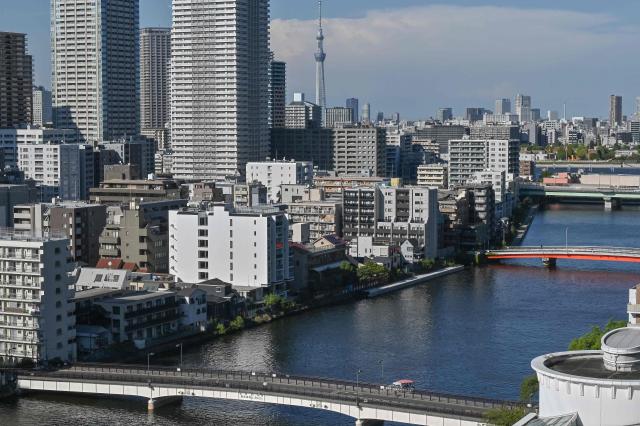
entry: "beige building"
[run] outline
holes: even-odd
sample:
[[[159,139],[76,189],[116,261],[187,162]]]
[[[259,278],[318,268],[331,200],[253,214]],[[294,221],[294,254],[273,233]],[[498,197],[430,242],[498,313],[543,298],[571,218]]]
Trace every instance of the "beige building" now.
[[[429,164],[427,165],[419,165],[417,171],[417,186],[423,186],[436,187],[440,189],[448,188],[448,169],[446,165],[436,164]]]
[[[293,223],[308,223],[310,232],[309,236],[311,240],[316,240],[324,236],[334,234],[342,237],[342,204],[337,202],[314,202],[309,201],[289,204],[288,209],[289,217]]]

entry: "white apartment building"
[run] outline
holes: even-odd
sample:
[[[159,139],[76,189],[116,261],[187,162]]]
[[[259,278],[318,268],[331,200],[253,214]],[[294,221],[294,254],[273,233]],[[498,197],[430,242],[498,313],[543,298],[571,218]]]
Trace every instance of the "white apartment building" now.
[[[269,75],[270,53],[269,28],[269,0],[240,1],[236,0],[173,0],[171,101],[171,140],[173,151],[173,171],[176,178],[219,180],[244,172],[247,161],[263,161],[269,154],[270,135],[269,124]]]
[[[454,139],[449,141],[449,160],[448,183],[450,187],[463,185],[473,180],[474,173],[483,171],[489,169],[510,173],[517,177],[519,173],[519,156],[520,142],[516,139],[507,140],[487,139]]]
[[[419,186],[436,187],[440,189],[444,189],[448,188],[448,168],[446,165],[438,164],[430,164],[426,165],[419,165],[417,171],[417,185]]]
[[[43,126],[53,122],[52,101],[52,92],[41,86],[33,87],[33,94],[32,105],[33,109],[32,114],[32,121],[35,126]]]
[[[56,127],[77,129],[81,142],[95,143],[104,139],[113,139],[128,135],[137,135],[139,131],[139,83],[138,79],[139,53],[139,0],[51,0],[51,24],[54,121]]]
[[[73,295],[69,289],[71,266],[66,260],[69,256],[67,239],[54,236],[36,236],[16,235],[6,229],[0,232],[0,359],[5,362],[18,362],[24,359],[29,359],[35,362],[57,359],[64,361],[76,361],[74,304],[70,301]]]
[[[277,292],[285,291],[287,282],[293,278],[290,262],[288,235],[289,223],[284,213],[274,208],[251,208],[235,209],[222,205],[214,205],[207,208],[185,209],[169,212],[169,243],[170,271],[180,282],[197,283],[216,278],[229,283],[239,290],[248,288],[252,289],[269,288]]]
[[[57,197],[65,201],[70,200],[84,200],[89,199],[89,191],[94,181],[94,171],[93,150],[90,145],[80,144],[45,144],[37,145],[21,144],[18,148],[18,166],[24,173],[26,178],[33,179],[40,187],[42,200],[50,200]]]
[[[0,148],[4,153],[5,165],[10,166],[18,166],[17,155],[17,148],[19,144],[45,144],[49,143],[53,144],[70,143],[76,142],[76,133],[72,130],[43,128],[28,127],[23,129],[16,129],[12,128],[0,129]]]
[[[267,189],[268,198],[270,202],[275,203],[281,202],[281,185],[289,185],[293,184],[310,185],[313,181],[313,163],[306,161],[267,161],[263,162],[251,162],[246,164],[246,178],[247,182],[251,183],[256,181],[262,183]]]
[[[320,128],[322,125],[322,108],[316,104],[306,101],[304,93],[294,93],[294,100],[285,107],[285,127],[290,128],[304,129],[313,128]]]

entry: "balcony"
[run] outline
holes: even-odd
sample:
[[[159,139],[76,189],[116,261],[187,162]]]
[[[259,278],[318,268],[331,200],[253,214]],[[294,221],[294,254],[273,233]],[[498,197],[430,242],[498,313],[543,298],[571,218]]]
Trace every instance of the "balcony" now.
[[[628,308],[627,309],[628,313],[633,314],[640,314],[640,304],[628,304]]]
[[[121,241],[119,237],[113,236],[100,236],[99,239],[99,243],[102,244],[119,245]]]
[[[176,301],[174,301],[160,305],[158,305],[140,310],[137,310],[125,313],[125,319],[128,319],[136,317],[155,313],[178,307]]]
[[[159,318],[155,318],[151,320],[135,324],[125,327],[125,332],[130,332],[138,329],[145,328],[166,323],[175,321],[179,319],[180,315],[175,311],[168,313],[164,316]]]

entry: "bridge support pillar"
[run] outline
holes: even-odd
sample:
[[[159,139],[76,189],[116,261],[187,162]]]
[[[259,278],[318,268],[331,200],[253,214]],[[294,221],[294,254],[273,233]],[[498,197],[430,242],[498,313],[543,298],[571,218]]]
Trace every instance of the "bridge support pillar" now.
[[[545,266],[549,268],[555,268],[557,263],[557,259],[553,258],[543,258],[542,261],[544,265]]]
[[[382,426],[384,425],[384,421],[380,420],[362,419],[357,419],[355,423],[356,426]]]
[[[148,401],[148,412],[152,412],[156,409],[169,404],[178,404],[182,402],[182,396],[167,396],[169,397],[151,398]]]
[[[605,198],[604,201],[604,206],[606,211],[618,210],[620,207],[620,200],[615,198]]]

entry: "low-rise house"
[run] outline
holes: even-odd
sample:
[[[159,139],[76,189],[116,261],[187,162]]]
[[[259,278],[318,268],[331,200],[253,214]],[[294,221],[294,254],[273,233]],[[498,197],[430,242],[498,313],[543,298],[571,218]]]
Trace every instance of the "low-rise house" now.
[[[196,287],[180,289],[177,293],[177,300],[180,316],[179,323],[180,329],[184,330],[201,331],[205,331],[207,326],[207,296],[205,291]]]
[[[289,288],[295,292],[301,292],[308,288],[310,283],[322,281],[324,279],[329,279],[328,272],[339,269],[342,263],[346,261],[351,261],[347,255],[346,251],[347,247],[345,242],[335,235],[329,235],[316,240],[309,244],[302,244],[292,243],[291,248],[293,253],[294,269],[294,280]]]

